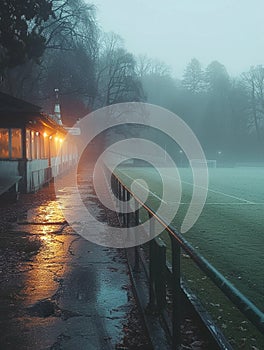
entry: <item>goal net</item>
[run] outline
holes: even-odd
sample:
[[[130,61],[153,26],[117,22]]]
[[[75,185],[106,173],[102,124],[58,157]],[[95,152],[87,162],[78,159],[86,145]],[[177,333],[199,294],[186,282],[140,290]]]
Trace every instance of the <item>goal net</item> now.
[[[190,166],[195,168],[196,166],[196,168],[208,166],[206,167],[210,168],[216,168],[217,164],[216,160],[205,160],[197,159],[194,159],[190,160]]]

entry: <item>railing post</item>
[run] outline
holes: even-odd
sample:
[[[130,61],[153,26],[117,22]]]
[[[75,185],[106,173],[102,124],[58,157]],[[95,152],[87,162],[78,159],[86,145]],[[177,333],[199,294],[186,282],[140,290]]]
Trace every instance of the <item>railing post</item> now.
[[[131,196],[129,191],[125,191],[127,192],[126,195],[127,193],[126,200],[126,227],[130,227],[130,208],[129,203]]]
[[[116,195],[119,200],[119,182],[117,178],[115,178],[116,182]]]
[[[172,284],[173,312],[173,350],[179,349],[181,342],[181,280],[180,257],[180,250],[181,252],[180,246],[176,240],[171,236],[172,254],[172,271],[173,275]]]
[[[163,310],[166,304],[166,275],[165,277],[166,271],[165,273],[166,265],[166,246],[163,241],[159,238],[155,238],[156,248],[156,260],[155,262],[156,266],[156,270],[157,272],[155,278],[155,290],[157,302],[157,306],[159,311]]]
[[[149,243],[149,275],[150,279],[149,284],[149,305],[150,309],[155,309],[156,304],[155,291],[155,243],[153,238]],[[150,236],[153,237],[154,235],[155,225],[155,221],[151,219],[153,218],[151,214],[149,212],[150,232]]]
[[[125,211],[126,205],[125,201],[126,199],[126,190],[124,186],[122,186],[122,202],[123,200],[122,205],[122,220],[123,226],[126,226],[126,215]]]
[[[118,195],[118,182],[116,177],[112,174],[111,177],[111,181],[114,194],[117,198]]]
[[[139,247],[137,245],[137,240],[136,236],[137,232],[137,227],[139,224],[139,204],[136,199],[134,201],[135,205],[134,222],[135,227],[134,231],[135,239],[134,256],[134,271],[136,272],[140,272],[139,257],[139,250],[138,252]]]
[[[120,202],[121,200],[121,184],[117,179],[118,183],[118,198]]]

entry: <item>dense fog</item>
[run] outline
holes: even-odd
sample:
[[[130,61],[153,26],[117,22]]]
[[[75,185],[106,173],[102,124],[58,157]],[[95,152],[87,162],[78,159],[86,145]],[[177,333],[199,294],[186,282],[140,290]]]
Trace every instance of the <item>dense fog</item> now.
[[[50,6],[41,8],[40,14],[33,13],[24,17],[18,0],[12,11],[9,7],[9,17],[3,17],[0,30],[1,36],[1,78],[0,87],[2,91],[35,103],[42,106],[44,111],[51,113],[54,105],[54,88],[59,88],[60,94],[63,120],[66,125],[72,125],[77,120],[93,110],[116,103],[134,101],[152,103],[166,108],[180,116],[193,130],[199,139],[208,159],[216,159],[223,163],[232,164],[238,162],[263,162],[264,76],[264,67],[261,60],[262,52],[251,52],[260,45],[259,39],[262,27],[252,26],[252,16],[248,18],[247,26],[241,26],[248,12],[256,16],[255,23],[259,23],[260,2],[255,1],[255,6],[250,7],[246,1],[234,17],[234,10],[239,10],[237,5],[226,2],[213,4],[206,2],[200,5],[191,1],[184,5],[174,4],[170,1],[167,6],[158,11],[155,3],[142,5],[138,18],[139,28],[142,28],[142,16],[146,19],[145,30],[140,37],[136,25],[132,28],[124,25],[124,20],[129,18],[130,3],[126,12],[124,4],[109,10],[109,6],[102,1],[96,1],[96,5],[83,1],[55,0],[46,2]],[[11,12],[19,10],[23,19],[21,24],[12,23]],[[113,27],[125,28],[126,41],[122,37],[123,33],[108,32],[111,23],[118,23]],[[146,45],[142,54],[138,52],[140,45],[132,53],[133,39]],[[164,40],[164,45],[156,30],[159,23]],[[104,7],[109,19],[108,23],[104,23],[103,11]],[[173,34],[174,41],[171,45],[171,50],[165,51]],[[156,25],[152,22],[159,15],[164,17]],[[135,2],[134,11],[140,11],[139,3]],[[239,68],[248,64],[247,68],[235,74]],[[7,3],[2,2],[2,11],[6,11]],[[171,22],[174,12],[177,23]],[[231,75],[226,66],[233,67]],[[153,15],[152,20],[146,18],[147,14]],[[208,36],[203,42],[202,37],[207,32]],[[234,51],[230,47],[232,39],[234,43]],[[164,35],[166,29],[168,33],[168,40]],[[127,49],[126,40],[128,41],[130,50]],[[174,28],[182,28],[181,33]],[[220,62],[222,57],[227,64]],[[145,39],[150,38],[147,46]],[[211,22],[212,31],[208,26]],[[226,23],[221,22],[226,17]],[[164,140],[163,144],[171,142]],[[174,65],[168,65],[173,61]]]

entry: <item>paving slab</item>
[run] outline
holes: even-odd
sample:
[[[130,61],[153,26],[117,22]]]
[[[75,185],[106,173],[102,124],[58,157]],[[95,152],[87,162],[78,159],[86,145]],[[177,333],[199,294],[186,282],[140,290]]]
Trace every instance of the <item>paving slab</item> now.
[[[131,283],[126,258],[125,251],[101,246],[90,242],[77,234],[67,225],[56,200],[53,198],[35,206],[33,201],[31,208],[19,215],[1,234],[0,257],[0,350],[56,350],[60,349],[71,350],[90,350],[119,349],[124,342],[125,330],[131,309],[136,305],[131,293]],[[92,195],[90,174],[87,181],[87,196]],[[96,230],[95,226],[90,230]],[[85,191],[84,184],[82,190]]]

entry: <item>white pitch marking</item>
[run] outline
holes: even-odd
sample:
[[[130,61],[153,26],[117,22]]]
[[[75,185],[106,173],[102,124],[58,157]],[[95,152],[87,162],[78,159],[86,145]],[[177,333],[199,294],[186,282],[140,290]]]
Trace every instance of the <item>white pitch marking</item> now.
[[[247,203],[248,202],[242,203],[236,203],[220,202],[215,202],[210,203],[205,203],[205,206],[210,205],[229,205],[227,206],[237,205],[241,206],[242,205],[264,205],[264,203],[263,202],[259,203],[255,203],[251,202]],[[187,202],[182,202],[180,203],[172,201],[172,202],[169,203],[171,204],[175,204],[186,205],[190,205],[190,201],[189,203]]]
[[[256,204],[256,203],[242,198],[227,194],[223,192],[210,189],[211,188],[206,188],[201,186],[193,185],[195,184],[184,181],[181,181],[181,183],[184,183],[199,188],[210,191],[211,192],[225,196],[235,199],[240,201],[245,202],[248,204]],[[178,181],[171,176],[167,175],[166,175],[165,176],[169,178],[174,179],[174,181]]]
[[[140,183],[136,180],[128,175],[122,171],[119,170],[120,173],[121,171],[121,173],[129,178],[135,182],[140,186],[146,190],[150,193],[156,198],[158,199],[165,204],[167,205],[169,204],[154,193]]]
[[[264,205],[264,203],[258,203],[250,201],[247,200],[242,198],[227,194],[223,192],[210,189],[209,187],[208,190],[208,191],[229,197],[246,203],[205,203],[205,205],[240,205],[244,204],[249,205]],[[165,201],[161,199],[161,198],[151,191],[143,186],[143,185],[137,182],[136,180],[125,173],[121,171],[120,172],[124,175],[136,182],[143,188],[146,190],[148,190],[153,196],[161,201],[166,204],[168,204],[169,203]],[[181,182],[189,185],[194,186],[193,184],[185,181],[181,181]],[[168,178],[174,179],[175,180],[172,176],[166,175],[164,175]],[[180,205],[186,205],[191,203],[187,203],[181,202]],[[196,185],[196,187],[204,189],[206,189],[206,188],[199,186]],[[180,204],[177,202],[170,201],[170,205],[171,204],[175,203]]]
[[[238,200],[242,202],[245,202],[247,204],[256,204],[256,203],[236,196],[230,195],[220,191],[213,190],[209,188],[208,187],[208,191],[210,191],[214,193],[218,194],[231,198]],[[181,181],[184,183],[189,185],[194,186],[192,183],[187,183],[189,182]],[[194,185],[196,186],[195,187],[203,189],[207,189],[205,188],[200,186]]]

